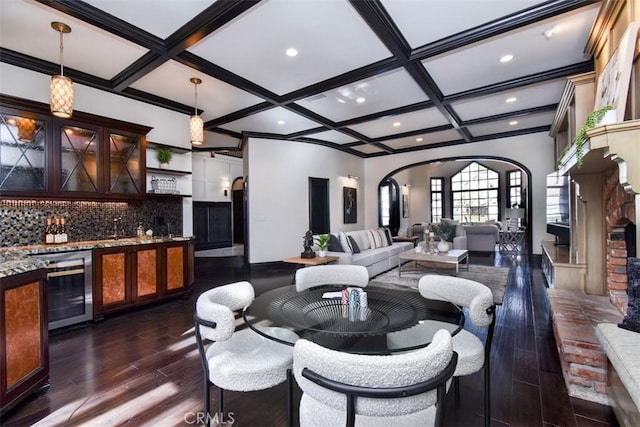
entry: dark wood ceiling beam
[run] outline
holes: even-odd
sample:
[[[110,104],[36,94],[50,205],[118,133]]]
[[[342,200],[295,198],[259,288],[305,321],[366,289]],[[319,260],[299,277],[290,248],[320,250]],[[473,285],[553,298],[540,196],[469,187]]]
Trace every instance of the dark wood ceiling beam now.
[[[594,64],[589,60],[584,62],[570,65],[518,78],[489,85],[450,95],[445,96],[443,101],[448,104],[459,101],[487,95],[534,84],[567,77],[573,75],[593,71]]]
[[[117,91],[121,91],[128,87],[133,83],[161,65],[169,59],[152,52],[148,52],[119,73],[115,77],[111,79],[111,86]]]
[[[409,137],[423,135],[436,132],[446,131],[452,129],[452,125],[443,125],[435,127],[424,128],[392,135],[387,135],[382,137],[372,138],[371,141],[373,143],[378,143],[393,140]]]
[[[463,121],[461,124],[463,126],[468,126],[478,124],[486,123],[495,121],[508,119],[512,119],[525,116],[532,114],[545,113],[545,112],[556,111],[558,104],[549,104],[549,105],[520,110],[512,112],[489,116],[483,117],[481,118]]]
[[[442,54],[516,29],[537,22],[595,3],[599,3],[599,0],[552,0],[531,7],[459,33],[415,49],[411,54],[409,60],[417,61]]]
[[[412,112],[430,108],[434,106],[433,102],[429,100],[416,103],[379,112],[342,121],[336,123],[336,126],[343,127],[355,125],[377,119],[381,117],[386,117],[398,115]]]
[[[268,110],[274,107],[272,103],[266,102],[261,102],[261,103],[248,107],[208,121],[204,123],[205,128],[214,127],[223,124],[232,122],[249,116],[253,114]]]
[[[241,140],[243,136],[242,133],[240,133],[233,131],[217,127],[212,127],[214,128],[205,128],[206,131],[217,133],[229,136]]]
[[[174,111],[191,116],[194,112],[194,107],[180,103],[158,96],[139,90],[130,87],[120,91],[111,91],[123,95],[129,98]]]
[[[72,0],[35,0],[38,2],[59,11],[74,17],[99,28],[157,53],[165,53],[165,48],[164,41],[160,38],[101,10],[89,4],[82,1]]]

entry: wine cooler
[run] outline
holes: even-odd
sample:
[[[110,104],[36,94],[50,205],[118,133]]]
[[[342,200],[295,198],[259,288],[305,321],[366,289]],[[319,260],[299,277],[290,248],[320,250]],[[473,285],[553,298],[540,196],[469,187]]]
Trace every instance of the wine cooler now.
[[[92,251],[74,251],[67,252],[38,255],[35,257],[48,261],[47,269],[48,317],[48,329],[51,330],[93,320],[92,283]]]

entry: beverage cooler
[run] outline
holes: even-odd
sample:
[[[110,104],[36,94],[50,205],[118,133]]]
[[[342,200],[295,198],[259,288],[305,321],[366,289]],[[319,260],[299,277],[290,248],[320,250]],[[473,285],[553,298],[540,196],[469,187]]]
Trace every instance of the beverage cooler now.
[[[47,269],[48,315],[48,329],[51,330],[93,320],[92,283],[92,251],[73,251],[68,252],[46,254],[34,256],[48,262]]]

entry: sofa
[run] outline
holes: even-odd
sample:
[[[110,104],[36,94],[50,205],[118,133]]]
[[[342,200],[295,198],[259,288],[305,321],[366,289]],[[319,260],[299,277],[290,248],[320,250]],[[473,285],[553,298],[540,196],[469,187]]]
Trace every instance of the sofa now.
[[[447,218],[443,218],[443,221],[449,221],[456,224],[456,229],[455,236],[450,240],[453,244],[453,249],[466,249],[470,251],[485,252],[494,252],[496,244],[499,242],[499,235],[501,224],[498,220],[490,223],[479,223],[461,224],[454,220]],[[430,230],[430,223],[423,223],[419,224],[415,224],[408,229],[408,236],[418,236],[418,243],[425,240],[424,234]]]
[[[401,253],[413,248],[412,242],[393,242],[391,239],[391,234],[388,229],[371,229],[369,230],[360,230],[335,233],[337,232],[330,233],[330,243],[327,255],[338,257],[337,264],[361,265],[366,267],[370,278],[389,270],[398,266],[399,256]]]

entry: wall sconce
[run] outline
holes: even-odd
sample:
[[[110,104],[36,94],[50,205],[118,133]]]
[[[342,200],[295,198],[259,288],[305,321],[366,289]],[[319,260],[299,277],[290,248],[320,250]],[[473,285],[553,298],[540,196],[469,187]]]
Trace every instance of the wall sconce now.
[[[348,177],[350,179],[352,179],[359,180],[360,178],[361,177],[349,174]]]
[[[63,34],[71,32],[71,28],[66,24],[59,22],[52,22],[51,27],[60,34],[60,75],[55,75],[51,77],[50,88],[50,111],[54,116],[67,119],[72,117],[73,109],[73,83],[71,79],[63,75]]]
[[[224,196],[227,197],[228,195],[228,189],[226,186],[224,189]]]
[[[194,77],[190,78],[190,82],[194,84],[195,88],[195,111],[194,115],[190,117],[190,140],[193,145],[202,145],[204,137],[203,130],[204,124],[202,118],[198,116],[197,103],[197,86],[202,83],[201,79]]]

